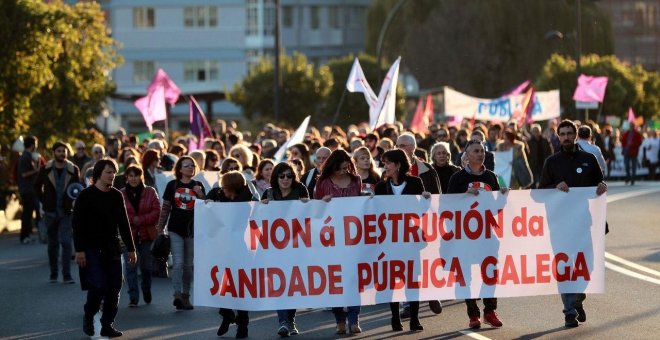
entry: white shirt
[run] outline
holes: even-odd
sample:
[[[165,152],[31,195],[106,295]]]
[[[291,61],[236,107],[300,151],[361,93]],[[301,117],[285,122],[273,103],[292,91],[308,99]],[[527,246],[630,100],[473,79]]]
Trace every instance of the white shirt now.
[[[596,158],[600,166],[602,172],[606,174],[607,166],[601,151],[599,147],[590,143],[586,140],[578,138],[576,142],[580,147],[584,151],[593,154]]]
[[[402,191],[403,191],[406,185],[406,184],[405,180],[402,184],[398,185],[394,185],[393,181],[392,183],[391,181],[391,187],[394,195],[402,195]]]
[[[648,137],[644,139],[641,145],[639,153],[640,161],[643,154],[643,150],[647,151],[646,152],[646,157],[650,163],[658,163],[659,159],[658,158],[658,153],[660,149],[660,138],[657,137],[653,138]]]

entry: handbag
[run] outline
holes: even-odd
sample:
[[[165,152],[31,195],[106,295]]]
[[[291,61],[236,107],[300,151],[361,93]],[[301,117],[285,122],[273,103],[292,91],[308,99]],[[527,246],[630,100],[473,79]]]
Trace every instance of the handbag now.
[[[171,243],[169,235],[162,234],[157,236],[152,245],[150,251],[153,257],[158,260],[167,261],[171,250]]]

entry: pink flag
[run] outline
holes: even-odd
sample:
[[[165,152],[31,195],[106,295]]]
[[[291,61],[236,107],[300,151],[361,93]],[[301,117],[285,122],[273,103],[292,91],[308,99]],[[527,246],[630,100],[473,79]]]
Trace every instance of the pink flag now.
[[[634,123],[636,119],[634,112],[632,108],[633,107],[629,107],[628,116],[627,121],[631,123]]]
[[[530,80],[527,80],[522,83],[509,91],[503,94],[502,97],[511,96],[520,94],[524,93],[526,89],[530,86],[531,82]]]
[[[135,106],[141,113],[150,132],[152,129],[153,122],[164,120],[166,119],[165,92],[165,88],[162,86],[157,86],[147,94],[147,96],[140,98],[134,102]]]
[[[165,99],[169,104],[174,105],[177,101],[181,93],[181,91],[178,87],[169,77],[166,72],[162,69],[158,69],[158,70],[148,88],[148,93],[150,92],[158,86],[161,85],[165,88]]]
[[[165,102],[166,102],[172,105],[176,103],[181,92],[177,85],[171,80],[164,70],[159,69],[153,78],[147,90],[147,95],[138,99],[134,103],[135,107],[140,111],[144,118],[146,124],[150,131],[152,130],[152,126],[155,121],[167,120]]]
[[[575,101],[590,102],[603,102],[604,97],[606,88],[608,81],[608,77],[594,77],[581,74],[578,79],[578,84],[574,93],[573,98]]]

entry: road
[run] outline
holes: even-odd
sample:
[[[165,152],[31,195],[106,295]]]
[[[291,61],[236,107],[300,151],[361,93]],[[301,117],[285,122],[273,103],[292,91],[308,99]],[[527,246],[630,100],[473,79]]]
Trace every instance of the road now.
[[[611,231],[606,240],[606,293],[589,295],[585,303],[588,318],[587,322],[574,329],[565,329],[561,301],[558,295],[499,299],[498,312],[505,326],[497,330],[488,326],[474,332],[467,329],[468,320],[464,303],[460,301],[445,301],[443,314],[433,315],[424,303],[421,312],[424,331],[413,333],[407,331],[408,325],[404,322],[405,332],[392,332],[389,325],[390,318],[388,305],[364,306],[360,318],[364,332],[358,335],[334,336],[334,320],[331,312],[319,309],[301,311],[297,320],[302,333],[295,338],[341,338],[374,339],[398,338],[415,339],[555,339],[567,337],[581,339],[658,339],[660,333],[660,226],[657,221],[660,214],[660,183],[637,182],[635,186],[625,186],[621,183],[611,183],[608,194],[608,219]],[[85,296],[78,285],[52,284],[48,282],[48,266],[45,244],[19,245],[17,233],[0,234],[0,300],[5,307],[0,320],[0,339],[40,338],[57,339],[87,338],[81,331],[82,307]],[[152,304],[129,309],[125,286],[115,327],[125,332],[125,338],[137,339],[154,338],[207,339],[215,338],[220,319],[216,309],[198,307],[194,311],[176,312],[171,304],[171,287],[169,279],[155,279],[153,288],[154,300]],[[255,312],[250,315],[250,337],[256,339],[276,339],[277,318],[274,312]],[[235,324],[225,336],[234,338]]]

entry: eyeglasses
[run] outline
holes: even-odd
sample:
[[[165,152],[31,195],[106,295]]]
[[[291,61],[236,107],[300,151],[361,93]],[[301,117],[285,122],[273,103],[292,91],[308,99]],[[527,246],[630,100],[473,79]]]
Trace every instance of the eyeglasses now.
[[[194,164],[184,164],[180,167],[185,168],[194,168]]]
[[[290,173],[285,173],[287,174],[282,174],[278,175],[278,178],[281,179],[286,179],[284,178],[293,179],[294,177],[294,175]]]

